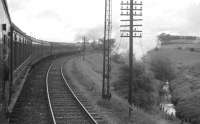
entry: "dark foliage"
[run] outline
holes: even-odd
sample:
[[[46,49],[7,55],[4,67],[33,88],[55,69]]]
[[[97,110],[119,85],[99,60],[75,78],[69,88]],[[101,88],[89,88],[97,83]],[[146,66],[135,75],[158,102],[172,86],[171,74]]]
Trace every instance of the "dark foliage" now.
[[[189,48],[190,51],[193,52],[196,50],[193,48]]]
[[[173,68],[172,63],[170,59],[164,56],[155,56],[151,58],[151,62],[150,63],[152,72],[154,73],[156,79],[160,80],[166,82],[164,81],[169,81],[173,80],[176,76],[174,66]]]
[[[183,47],[178,46],[180,47],[176,48],[179,50],[183,50]]]
[[[98,50],[102,50],[103,48],[103,44],[102,44],[98,41],[94,41],[90,44],[93,49]]]
[[[133,102],[136,106],[143,108],[147,110],[150,110],[153,104],[154,106],[156,99],[153,94],[154,89],[153,86],[152,78],[150,76],[146,71],[143,64],[141,63],[135,63],[133,67],[133,74],[132,76],[133,80],[132,84],[133,88],[133,92],[132,96]],[[123,84],[128,86],[129,72],[129,67],[127,66],[125,66],[121,68],[121,73],[120,82],[126,82],[126,84]],[[127,95],[128,93],[128,88],[127,90]]]
[[[119,64],[124,63],[124,62],[120,54],[114,53],[116,54],[112,55],[111,59],[113,59],[111,60]]]
[[[200,100],[199,102],[200,96],[199,98],[198,94],[190,98],[184,99],[180,101],[179,102],[176,107],[177,113],[176,113],[179,118],[184,119],[190,119],[192,123],[193,124],[199,124],[200,122]]]
[[[109,43],[110,41],[110,45],[111,49],[115,47],[116,39],[110,39]],[[100,44],[102,44],[103,46],[104,39],[99,39]]]
[[[91,47],[94,49],[99,50],[103,50],[103,46],[104,48],[103,44],[104,40],[105,39],[101,38],[97,41],[94,41],[91,43]],[[115,46],[116,40],[115,39],[111,39],[110,42],[110,46],[112,50]]]
[[[199,88],[200,90],[199,79],[199,73],[200,67],[198,62],[195,66],[194,64],[193,67],[189,68],[189,74],[191,76],[180,75],[174,80],[171,82],[172,90],[172,101],[175,106],[176,106],[177,116],[182,119],[187,119],[191,120],[192,123],[190,124],[200,124],[200,95]]]

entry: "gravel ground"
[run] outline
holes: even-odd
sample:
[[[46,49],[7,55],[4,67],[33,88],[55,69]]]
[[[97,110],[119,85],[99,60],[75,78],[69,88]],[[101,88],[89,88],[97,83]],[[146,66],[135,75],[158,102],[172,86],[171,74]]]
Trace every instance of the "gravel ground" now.
[[[49,64],[45,62],[42,62],[35,66],[29,75],[27,80],[25,83],[24,87],[16,105],[14,109],[14,111],[11,116],[11,124],[51,124],[51,117],[49,113],[49,109],[47,100],[45,82],[46,73]],[[38,77],[42,80],[37,80],[38,78]]]

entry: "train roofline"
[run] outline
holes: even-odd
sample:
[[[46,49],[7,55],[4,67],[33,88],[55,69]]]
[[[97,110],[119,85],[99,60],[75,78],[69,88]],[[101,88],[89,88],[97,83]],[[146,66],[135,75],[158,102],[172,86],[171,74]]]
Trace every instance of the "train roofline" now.
[[[3,6],[5,10],[7,16],[10,24],[12,23],[11,18],[8,7],[7,2],[7,0],[1,0],[3,4]]]

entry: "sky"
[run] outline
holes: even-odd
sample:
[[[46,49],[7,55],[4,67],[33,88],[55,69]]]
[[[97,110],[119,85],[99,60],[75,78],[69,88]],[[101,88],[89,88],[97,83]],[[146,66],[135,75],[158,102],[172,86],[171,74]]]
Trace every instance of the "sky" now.
[[[12,19],[14,23],[29,35],[33,36],[37,38],[50,41],[61,42],[75,42],[79,40],[81,36],[85,35],[92,39],[97,39],[103,36],[104,14],[104,0],[8,0],[8,4]],[[143,20],[143,39],[134,39],[134,52],[136,56],[140,56],[150,49],[156,46],[156,36],[160,33],[164,32],[169,33],[183,35],[200,35],[200,28],[198,28],[200,24],[200,0],[143,0]],[[113,38],[116,38],[119,47],[119,51],[124,52],[128,50],[128,40],[119,38],[120,30],[120,4],[121,0],[112,0],[113,2],[112,8],[113,12]]]

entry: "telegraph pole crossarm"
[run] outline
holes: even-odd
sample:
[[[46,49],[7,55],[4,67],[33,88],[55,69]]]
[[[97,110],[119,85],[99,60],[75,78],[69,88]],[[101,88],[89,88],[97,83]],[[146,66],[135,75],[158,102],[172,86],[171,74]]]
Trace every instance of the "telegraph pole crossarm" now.
[[[142,7],[143,3],[142,1],[138,2],[137,1],[133,2],[130,1],[129,3],[128,1],[126,2],[121,1],[121,5],[129,5],[127,6],[136,5],[141,5]]]
[[[130,32],[130,30],[119,30],[122,32]],[[135,30],[132,32],[143,32],[140,30]]]
[[[142,24],[136,24],[134,25],[132,26],[134,27],[142,27]],[[130,27],[130,25],[122,25],[119,27]]]
[[[128,13],[124,13],[126,14],[122,13],[119,15],[124,16],[130,16],[130,14]],[[133,14],[133,16],[142,16],[142,13],[138,14]]]
[[[135,8],[131,10],[135,11],[133,10],[138,11],[142,11],[142,8],[137,9],[139,8]],[[127,11],[131,9],[127,8],[121,8],[121,10],[127,10]]]
[[[127,19],[125,20],[119,20],[122,22],[129,22],[132,20]],[[142,21],[144,19],[133,19],[132,21]]]

